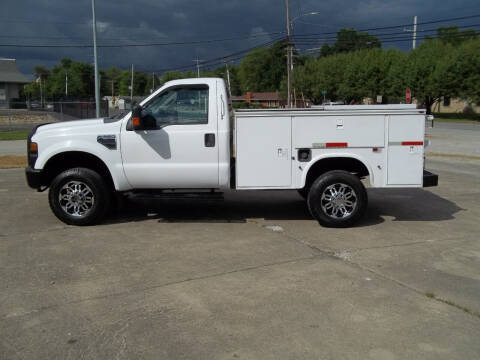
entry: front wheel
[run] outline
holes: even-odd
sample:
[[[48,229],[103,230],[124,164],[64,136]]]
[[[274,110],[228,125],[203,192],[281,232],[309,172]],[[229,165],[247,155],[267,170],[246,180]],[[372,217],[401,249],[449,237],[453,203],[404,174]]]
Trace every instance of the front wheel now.
[[[66,224],[75,225],[89,225],[100,221],[106,214],[110,206],[111,199],[111,195],[109,190],[101,176],[96,172],[87,168],[73,168],[62,172],[54,179],[50,187],[49,196],[49,203],[52,210],[57,217]]]
[[[322,226],[339,228],[351,226],[363,216],[366,210],[368,199],[365,188],[358,177],[345,171],[337,170],[327,172],[315,180],[310,189],[307,201],[308,207],[313,217],[318,220]]]

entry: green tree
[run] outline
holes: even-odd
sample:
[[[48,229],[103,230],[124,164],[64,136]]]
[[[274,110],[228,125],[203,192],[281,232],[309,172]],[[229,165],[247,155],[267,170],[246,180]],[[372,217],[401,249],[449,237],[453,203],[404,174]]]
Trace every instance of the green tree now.
[[[28,101],[33,100],[40,99],[40,87],[38,83],[34,82],[27,84],[24,88],[24,94]]]
[[[131,84],[131,71],[129,70],[124,70],[120,73],[119,82],[119,95],[122,96],[129,96],[131,93],[129,88]]]
[[[354,51],[358,50],[365,49],[381,48],[381,44],[380,40],[376,37],[365,32],[357,32],[356,30],[349,28],[342,28],[337,34],[337,39],[333,47],[333,53],[341,53]]]
[[[157,90],[160,85],[160,80],[157,75],[158,74],[146,74],[147,78],[147,82],[145,86],[145,95],[149,95],[152,91],[153,90]]]
[[[455,93],[463,99],[471,103],[480,103],[480,38],[477,38],[463,42],[457,49],[455,56],[450,62],[450,66],[445,70],[453,72],[456,79],[457,79],[452,86],[455,86]]]
[[[320,57],[324,57],[329,56],[334,54],[334,47],[327,44],[323,44],[320,50],[319,55]]]
[[[475,30],[471,29],[461,30],[456,26],[442,26],[437,28],[437,38],[446,43],[454,45],[458,45],[467,40],[475,38],[479,34]]]
[[[102,86],[102,95],[106,95],[111,96],[112,94],[112,84],[113,86],[113,96],[118,96],[119,94],[120,81],[122,74],[122,70],[117,67],[111,67],[103,71],[101,84]]]
[[[278,41],[271,47],[262,48],[254,50],[245,57],[240,66],[238,73],[238,77],[240,84],[240,88],[243,93],[249,91],[275,91],[279,89],[281,81],[286,74],[286,58],[285,41]]]
[[[337,100],[339,96],[339,86],[342,84],[346,65],[348,59],[347,54],[339,54],[326,57],[316,58],[308,58],[305,62],[303,66],[298,66],[294,68],[294,86],[298,94],[302,94],[311,100],[315,104],[320,104],[323,100],[323,91],[327,91],[327,99],[333,100]]]
[[[34,73],[37,78],[41,76],[43,77],[41,78],[47,78],[50,73],[50,71],[46,68],[42,66],[35,66],[34,69]]]
[[[455,63],[456,54],[455,47],[436,38],[435,40],[426,41],[413,51],[409,55],[408,78],[407,82],[413,93],[412,95],[427,109],[427,113],[431,114],[431,109],[433,104],[445,96],[453,97],[458,95],[458,82],[462,80],[456,76]]]

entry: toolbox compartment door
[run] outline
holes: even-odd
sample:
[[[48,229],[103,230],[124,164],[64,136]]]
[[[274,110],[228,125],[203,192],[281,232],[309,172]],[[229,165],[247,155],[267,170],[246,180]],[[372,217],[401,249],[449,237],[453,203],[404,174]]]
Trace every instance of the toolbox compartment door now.
[[[387,184],[396,186],[409,185],[421,186],[423,181],[423,164],[424,148],[423,144],[424,138],[424,115],[390,115],[388,121],[388,139]]]
[[[236,186],[238,189],[245,188],[289,188],[291,185],[291,168],[292,164],[291,139],[291,116],[236,116]]]

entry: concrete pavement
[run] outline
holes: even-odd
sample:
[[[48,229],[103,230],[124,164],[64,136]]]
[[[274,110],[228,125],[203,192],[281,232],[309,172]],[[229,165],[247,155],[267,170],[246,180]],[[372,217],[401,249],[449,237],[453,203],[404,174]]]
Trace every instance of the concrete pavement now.
[[[0,156],[11,155],[26,155],[27,141],[25,140],[13,140],[11,141],[0,141]]]
[[[355,229],[322,229],[309,215],[305,204],[295,192],[247,192],[227,194],[223,203],[132,200],[120,215],[99,226],[78,228],[63,225],[49,212],[46,193],[37,193],[25,187],[22,169],[0,170],[0,334],[0,359],[108,359],[237,359],[477,359],[480,353],[480,244],[478,240],[480,207],[480,165],[478,161],[447,163],[441,158],[427,159],[427,167],[440,173],[440,187],[426,190],[369,190],[370,203],[366,218]]]
[[[480,160],[480,122],[476,123],[442,122],[436,122],[433,128],[426,128],[427,139],[431,142],[430,146],[426,148],[426,153],[433,153],[437,155],[448,154],[478,157]]]

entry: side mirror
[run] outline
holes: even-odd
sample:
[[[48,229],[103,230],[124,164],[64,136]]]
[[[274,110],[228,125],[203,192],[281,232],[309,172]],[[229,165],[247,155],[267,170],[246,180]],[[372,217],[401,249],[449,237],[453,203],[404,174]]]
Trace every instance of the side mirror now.
[[[136,131],[141,130],[144,128],[142,118],[142,114],[141,114],[143,109],[142,108],[140,105],[135,105],[132,110],[132,125],[134,130]]]

